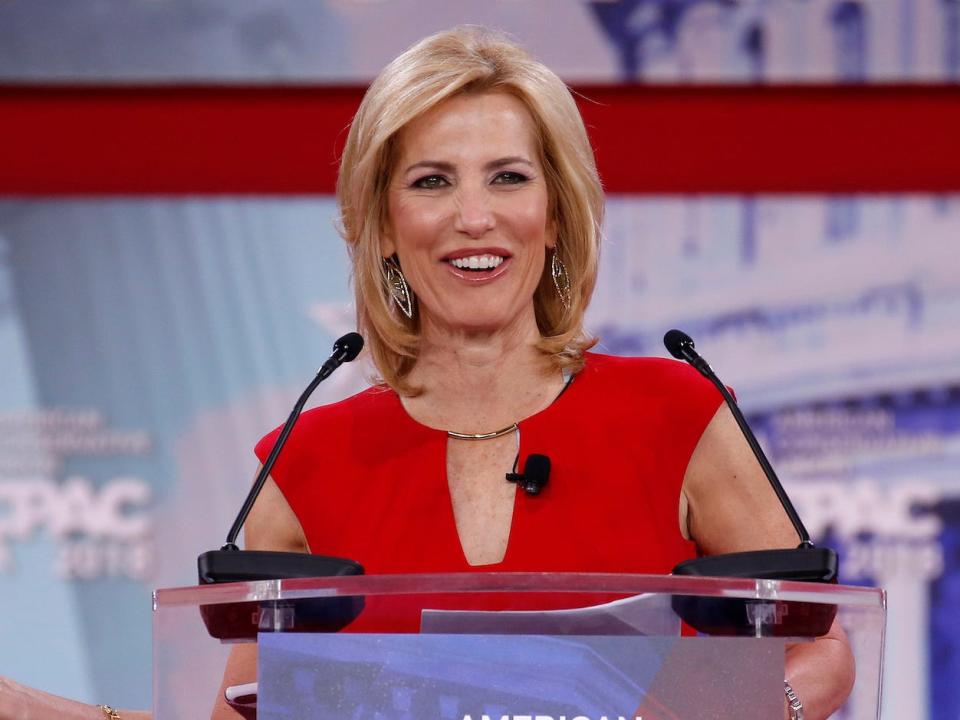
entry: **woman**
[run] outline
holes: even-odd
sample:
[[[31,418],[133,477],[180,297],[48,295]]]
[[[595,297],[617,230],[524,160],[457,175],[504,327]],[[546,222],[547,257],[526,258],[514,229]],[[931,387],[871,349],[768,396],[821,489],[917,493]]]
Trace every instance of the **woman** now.
[[[683,364],[664,360],[612,358],[585,352],[594,342],[583,333],[582,319],[595,283],[603,199],[590,145],[575,103],[561,80],[515,45],[483,29],[463,28],[426,38],[392,62],[370,87],[351,127],[337,183],[343,230],[353,262],[359,326],[385,384],[303,416],[246,524],[247,547],[320,552],[358,559],[370,573],[490,570],[665,572],[693,554],[795,546],[797,538],[716,390]],[[786,678],[803,703],[806,719],[826,717],[842,702],[852,685],[852,659],[840,629],[825,638],[789,649]],[[553,461],[549,484],[539,497],[528,496],[504,478],[532,453],[546,454]],[[233,650],[223,687],[251,681],[257,650],[249,645]],[[220,696],[213,717],[238,717]],[[273,441],[270,434],[256,448],[262,461]]]

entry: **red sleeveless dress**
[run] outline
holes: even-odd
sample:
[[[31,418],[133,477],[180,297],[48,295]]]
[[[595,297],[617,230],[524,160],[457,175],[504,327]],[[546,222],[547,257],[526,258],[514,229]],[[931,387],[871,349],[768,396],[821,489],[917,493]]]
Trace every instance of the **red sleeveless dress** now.
[[[668,573],[675,564],[696,554],[692,543],[683,539],[678,528],[678,502],[685,469],[698,440],[723,399],[713,386],[687,365],[674,360],[617,357],[588,353],[585,367],[550,407],[520,422],[520,469],[531,452],[548,455],[552,465],[548,486],[536,497],[517,490],[508,545],[502,562],[480,566],[469,566],[458,537],[446,476],[446,433],[419,424],[406,413],[396,393],[385,386],[376,386],[340,402],[304,412],[271,474],[301,523],[312,552],[360,561],[368,574],[460,572],[575,572]],[[280,430],[275,430],[257,443],[256,454],[263,462]]]

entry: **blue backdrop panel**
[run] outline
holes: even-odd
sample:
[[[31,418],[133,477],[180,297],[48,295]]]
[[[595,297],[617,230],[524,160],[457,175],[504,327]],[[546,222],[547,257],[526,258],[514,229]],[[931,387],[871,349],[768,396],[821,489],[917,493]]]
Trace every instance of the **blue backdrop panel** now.
[[[279,423],[338,335],[353,327],[346,253],[333,228],[332,199],[84,200],[0,202],[0,581],[5,610],[0,615],[0,673],[86,699],[132,706],[149,704],[150,588],[193,583],[196,554],[219,545],[256,466],[250,448],[260,435]],[[600,351],[660,355],[663,330],[682,326],[738,395],[814,536],[840,548],[844,581],[882,584],[891,591],[885,707],[891,717],[947,719],[959,700],[956,683],[960,629],[952,612],[960,591],[960,337],[953,329],[960,307],[960,279],[954,245],[960,233],[960,198],[956,197],[610,198],[600,280],[588,324],[601,338]],[[364,386],[369,367],[350,365],[337,374],[315,401],[335,400]]]

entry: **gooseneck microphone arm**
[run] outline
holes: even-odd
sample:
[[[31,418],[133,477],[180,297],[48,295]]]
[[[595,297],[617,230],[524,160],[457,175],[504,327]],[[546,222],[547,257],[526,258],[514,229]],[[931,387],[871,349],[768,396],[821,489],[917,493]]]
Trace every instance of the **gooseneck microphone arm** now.
[[[234,522],[221,549],[227,551],[239,550],[236,540],[273,467],[308,399],[320,383],[328,377],[344,362],[349,362],[356,358],[363,346],[363,339],[358,333],[352,332],[340,338],[335,342],[332,355],[326,360],[310,383],[299,397],[261,469]]]
[[[770,463],[732,395],[706,361],[696,352],[692,338],[680,330],[674,329],[667,332],[664,338],[664,344],[673,357],[687,362],[697,370],[715,386],[721,394],[743,434],[800,539],[800,548],[812,548],[813,544],[806,529]]]

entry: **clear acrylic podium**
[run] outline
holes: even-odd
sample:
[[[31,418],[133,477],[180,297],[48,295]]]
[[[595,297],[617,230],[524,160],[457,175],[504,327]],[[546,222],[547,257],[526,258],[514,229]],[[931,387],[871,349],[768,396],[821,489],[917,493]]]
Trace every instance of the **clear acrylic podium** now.
[[[856,660],[856,684],[838,720],[875,720],[879,715],[886,608],[883,590],[781,581],[610,574],[471,573],[462,574],[363,576],[266,581],[157,590],[154,594],[153,709],[157,720],[209,718],[232,646],[258,642],[258,667],[237,702],[256,703],[258,719],[340,719],[573,720],[748,718],[783,717],[783,666],[786,644],[809,641],[811,628],[837,618],[847,634]]]

